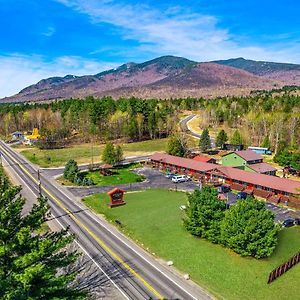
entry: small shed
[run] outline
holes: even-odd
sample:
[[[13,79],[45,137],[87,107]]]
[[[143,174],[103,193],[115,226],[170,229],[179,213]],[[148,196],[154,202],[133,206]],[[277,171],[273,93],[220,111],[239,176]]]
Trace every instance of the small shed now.
[[[272,153],[272,151],[268,148],[263,147],[259,147],[249,146],[248,149],[253,151],[258,154],[267,155],[271,155]]]
[[[113,166],[109,164],[101,164],[100,166],[99,164],[99,169],[101,174],[104,176],[109,176],[113,173],[109,170],[112,168],[113,168]]]
[[[223,145],[221,149],[223,150],[232,151],[240,151],[244,149],[244,145],[240,144],[232,144],[226,143],[224,144]]]

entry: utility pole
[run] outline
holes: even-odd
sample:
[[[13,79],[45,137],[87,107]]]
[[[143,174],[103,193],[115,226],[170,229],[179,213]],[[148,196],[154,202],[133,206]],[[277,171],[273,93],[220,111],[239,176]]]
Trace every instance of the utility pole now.
[[[93,171],[94,159],[94,153],[93,142],[93,138],[92,138],[91,153],[91,168]]]
[[[38,177],[38,181],[39,193],[39,198],[43,197],[42,196],[41,181],[40,170],[39,168],[37,173]]]

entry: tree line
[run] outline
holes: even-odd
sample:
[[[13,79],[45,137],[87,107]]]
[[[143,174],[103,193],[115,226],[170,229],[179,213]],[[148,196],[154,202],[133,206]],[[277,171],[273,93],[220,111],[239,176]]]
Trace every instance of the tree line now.
[[[83,141],[88,141],[92,139],[111,140],[125,138],[130,141],[135,141],[165,137],[176,131],[181,111],[186,110],[193,111],[197,110],[201,115],[201,128],[215,128],[220,126],[239,131],[244,144],[260,146],[267,144],[276,152],[282,140],[292,150],[299,149],[300,141],[300,97],[292,91],[283,94],[269,93],[261,93],[245,97],[222,97],[211,100],[189,98],[161,100],[157,99],[148,100],[136,98],[122,98],[115,100],[109,97],[100,98],[88,97],[82,100],[74,99],[55,101],[47,103],[0,104],[0,134],[8,136],[11,132],[16,130],[25,131],[37,127],[41,129],[42,139],[48,147],[56,147],[57,140],[66,141],[71,136],[76,136]]]

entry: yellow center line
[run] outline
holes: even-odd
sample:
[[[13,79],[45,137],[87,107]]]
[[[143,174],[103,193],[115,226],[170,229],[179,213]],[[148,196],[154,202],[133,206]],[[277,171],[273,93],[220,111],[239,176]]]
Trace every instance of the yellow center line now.
[[[42,185],[41,184],[41,188],[72,218],[76,223],[93,237],[101,247],[105,249],[112,257],[122,264],[125,268],[145,285],[151,292],[158,297],[158,299],[162,300],[165,298],[157,291],[143,278],[135,271],[116,253],[108,246],[91,230],[85,225],[77,218],[76,218],[74,214],[65,207],[60,200],[55,197],[49,190]],[[5,153],[32,179],[37,185],[39,184],[38,180],[23,166],[10,154],[2,147],[4,146],[0,146]]]

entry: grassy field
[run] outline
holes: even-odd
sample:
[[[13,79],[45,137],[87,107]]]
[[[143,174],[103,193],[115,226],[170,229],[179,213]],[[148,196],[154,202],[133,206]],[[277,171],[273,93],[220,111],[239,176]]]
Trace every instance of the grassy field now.
[[[83,172],[85,176],[86,177],[92,179],[96,186],[103,186],[123,184],[127,184],[144,181],[144,177],[138,174],[132,172],[132,170],[140,165],[136,164],[131,164],[123,167],[116,168],[112,169],[113,175],[107,176],[103,176],[100,172],[99,170],[95,170],[87,172]],[[74,186],[75,184],[67,180],[62,176],[63,177],[58,178],[58,181],[64,185],[69,185]]]
[[[100,162],[103,149],[104,149],[104,145],[81,144],[61,149],[47,150],[41,150],[37,148],[21,148],[17,148],[15,149],[25,156],[29,161],[42,167],[55,167],[64,166],[69,159],[77,160],[78,164],[91,163],[91,157],[93,152],[94,158],[94,162]],[[167,139],[161,139],[157,140],[152,140],[133,143],[121,144],[124,152],[124,156],[131,156],[146,155],[151,154],[158,151],[165,151],[167,146]]]
[[[173,192],[165,190],[148,190],[139,192],[125,194],[126,206],[111,209],[107,208],[108,198],[107,194],[100,194],[87,197],[83,200],[85,204],[93,209],[98,213],[104,214],[106,218],[113,221],[117,219],[121,221],[123,225],[122,230],[133,239],[143,243],[145,248],[166,260],[172,260],[176,268],[191,275],[192,279],[197,282],[220,299],[273,299],[299,299],[300,291],[300,263],[270,285],[266,283],[270,271],[300,250],[300,228],[296,227],[282,230],[279,235],[279,244],[273,255],[269,259],[258,260],[250,258],[243,258],[229,250],[201,239],[193,237],[186,232],[182,225],[182,212],[178,207],[186,202],[186,194],[179,192]]]

